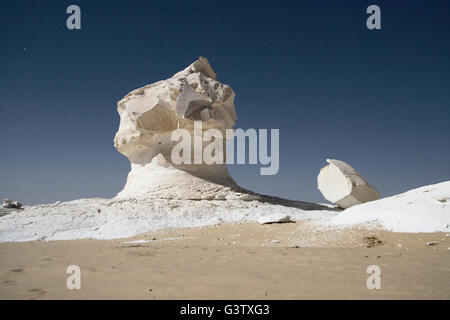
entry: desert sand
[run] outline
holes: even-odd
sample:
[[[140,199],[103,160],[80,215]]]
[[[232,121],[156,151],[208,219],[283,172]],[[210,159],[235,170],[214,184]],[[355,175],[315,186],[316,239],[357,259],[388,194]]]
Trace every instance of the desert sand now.
[[[82,240],[15,242],[0,243],[0,299],[7,299],[450,299],[450,236],[445,233],[398,233],[354,227],[325,230],[317,230],[304,221],[293,223],[261,225],[256,223],[225,223],[213,226],[164,230],[142,234],[127,239],[101,240],[88,239]],[[70,265],[78,265],[81,269],[81,290],[69,290],[66,286],[66,268]],[[368,290],[366,283],[369,274],[365,272],[369,265],[378,265],[381,270],[381,289]],[[435,241],[435,246],[426,244]]]

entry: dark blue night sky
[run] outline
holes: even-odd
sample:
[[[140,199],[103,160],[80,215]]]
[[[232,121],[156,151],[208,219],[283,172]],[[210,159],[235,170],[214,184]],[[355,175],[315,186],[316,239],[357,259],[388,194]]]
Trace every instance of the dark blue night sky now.
[[[364,174],[384,197],[425,185],[450,179],[450,94],[450,46],[449,1],[109,1],[34,1],[2,0],[0,4],[1,27],[0,124],[0,196],[9,197],[27,204],[52,202],[87,197],[112,197],[124,186],[129,167],[129,161],[114,149],[113,139],[119,123],[115,103],[131,90],[171,76],[201,56],[208,58],[222,83],[227,83],[236,91],[237,128],[280,128],[280,172],[274,176],[259,176],[259,166],[230,166],[230,172],[239,184],[258,192],[307,201],[325,202],[316,187],[316,176],[328,157],[348,162]],[[66,27],[66,7],[71,4],[79,4],[82,14],[82,30],[70,32]],[[367,30],[365,9],[373,3],[381,7],[382,30]]]

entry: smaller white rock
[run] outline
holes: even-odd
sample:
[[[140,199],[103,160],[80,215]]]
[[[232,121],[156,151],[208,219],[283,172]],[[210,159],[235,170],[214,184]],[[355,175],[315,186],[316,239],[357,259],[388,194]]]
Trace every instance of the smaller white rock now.
[[[358,171],[348,164],[342,161],[331,159],[327,159],[328,165],[322,168],[317,178],[318,188],[324,197],[329,201],[345,209],[349,208],[355,205],[380,199],[380,194]]]
[[[258,195],[254,194],[242,194],[244,195],[240,195],[238,199],[244,201],[250,201],[259,200],[262,198]]]
[[[281,214],[272,214],[270,215],[262,216],[257,219],[258,223],[262,224],[281,223],[285,223],[292,222],[291,218],[289,215]]]
[[[140,240],[131,241],[123,242],[125,244],[134,244],[147,243],[151,241],[149,240],[142,239]]]

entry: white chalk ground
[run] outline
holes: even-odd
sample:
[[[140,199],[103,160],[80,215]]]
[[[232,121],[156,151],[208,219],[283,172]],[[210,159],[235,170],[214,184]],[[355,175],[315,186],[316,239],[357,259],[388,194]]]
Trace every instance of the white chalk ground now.
[[[398,232],[407,232],[416,233],[425,232],[450,231],[450,181],[440,183],[426,186],[411,190],[401,194],[385,198],[375,201],[364,203],[347,209],[331,219],[328,223],[331,225],[351,225],[363,223],[376,223],[391,231]]]
[[[173,199],[125,199],[121,198],[107,199],[83,199],[55,204],[30,206],[21,211],[16,211],[0,217],[0,242],[12,241],[53,240],[63,240],[87,238],[105,239],[124,238],[163,228],[173,228],[196,227],[217,224],[223,222],[234,222],[257,221],[262,217],[270,215],[277,217],[281,215],[289,215],[293,221],[308,220],[317,228],[334,228],[364,224],[369,228],[381,228],[396,232],[450,232],[450,181],[449,181],[412,190],[402,194],[355,206],[344,211],[318,210],[306,210],[263,202],[257,200],[245,201],[239,199],[219,200],[195,200]]]

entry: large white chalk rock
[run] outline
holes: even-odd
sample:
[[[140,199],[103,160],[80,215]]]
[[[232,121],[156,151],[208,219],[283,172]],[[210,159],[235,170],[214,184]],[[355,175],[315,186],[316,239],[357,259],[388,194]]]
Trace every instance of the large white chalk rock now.
[[[356,170],[348,164],[342,161],[330,159],[327,159],[328,165],[321,169],[317,179],[318,184],[318,188],[327,200],[345,209],[359,204],[379,199],[381,197],[378,191]]]
[[[237,118],[234,105],[235,92],[227,85],[216,81],[216,74],[206,58],[201,58],[167,80],[163,80],[132,91],[117,103],[117,109],[120,116],[120,124],[114,140],[114,144],[118,151],[127,157],[132,165],[125,187],[117,196],[124,197],[139,197],[159,193],[164,187],[167,193],[178,193],[183,198],[209,196],[212,192],[205,191],[215,189],[219,185],[231,187],[237,187],[227,170],[225,160],[226,129],[232,129]],[[202,132],[211,128],[220,130],[223,137],[223,151],[220,155],[223,160],[223,164],[182,164],[174,164],[171,158],[171,152],[174,145],[178,143],[171,140],[171,133],[178,128],[188,129],[193,138],[194,126],[194,121],[202,121]],[[211,141],[202,141],[202,149]],[[195,149],[192,137],[192,160]]]

